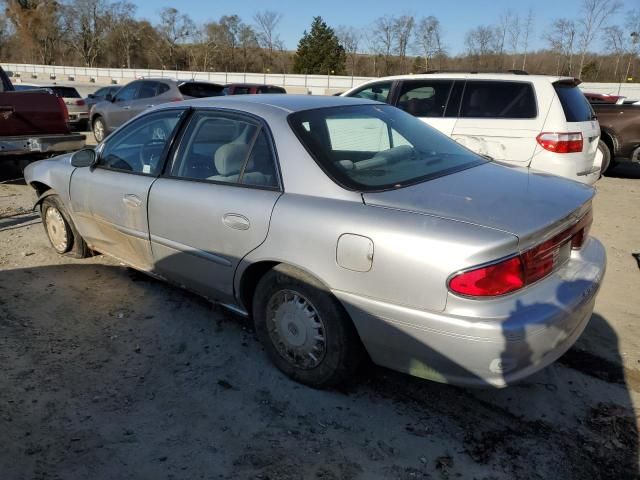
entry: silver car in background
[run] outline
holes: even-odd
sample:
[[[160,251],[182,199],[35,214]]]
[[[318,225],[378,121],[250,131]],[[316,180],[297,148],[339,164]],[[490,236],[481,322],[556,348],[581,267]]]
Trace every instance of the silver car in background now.
[[[163,78],[147,78],[131,82],[120,89],[117,93],[98,103],[90,111],[90,122],[96,141],[100,142],[117,128],[146,109],[163,103],[180,101],[188,99],[218,96],[224,95],[224,86],[215,83],[195,81],[180,81]]]
[[[477,155],[403,111],[374,101],[342,97],[259,95],[180,102],[153,109],[131,121],[95,148],[28,165],[24,179],[36,190],[46,232],[56,252],[82,258],[97,250],[138,269],[185,287],[254,320],[256,332],[272,362],[290,377],[317,388],[335,385],[351,378],[367,355],[377,364],[427,379],[465,385],[503,387],[548,365],[569,349],[588,324],[605,270],[605,252],[600,242],[589,236],[593,188],[562,178],[497,164]]]

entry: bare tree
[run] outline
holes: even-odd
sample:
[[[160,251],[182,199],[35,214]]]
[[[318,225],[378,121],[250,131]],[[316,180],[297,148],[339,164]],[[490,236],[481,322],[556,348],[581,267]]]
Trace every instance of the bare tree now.
[[[442,41],[442,32],[439,20],[432,15],[422,19],[417,23],[415,33],[415,43],[420,54],[424,57],[425,65],[425,70],[429,70],[433,57],[440,57],[444,52]]]
[[[516,67],[517,56],[520,43],[522,24],[521,20],[518,14],[511,14],[507,26],[507,33],[509,49],[512,57],[511,69],[515,69]]]
[[[56,61],[61,52],[61,44],[64,36],[63,19],[63,10],[62,5],[53,0],[30,1],[20,0],[5,0],[6,8],[4,13],[14,26],[20,47],[22,58],[28,58],[28,62],[33,61],[49,65]]]
[[[614,14],[621,8],[622,4],[619,0],[582,0],[582,9],[583,15],[579,21],[580,28],[579,37],[579,47],[580,59],[578,71],[578,76],[581,76],[587,52],[597,34],[599,34],[603,26],[609,17]]]
[[[395,47],[394,51],[399,58],[400,68],[402,73],[406,73],[406,57],[408,48],[415,22],[412,16],[408,15],[404,15],[393,19],[393,34],[395,41]]]
[[[613,75],[614,78],[618,78],[618,70],[622,59],[628,49],[628,43],[627,34],[618,26],[611,26],[605,28],[603,32],[606,48],[615,55],[615,65]]]
[[[369,31],[370,33],[370,42],[374,55],[378,55],[381,56],[384,62],[384,69],[383,73],[388,76],[391,72],[392,57],[395,41],[395,19],[391,16],[386,16],[384,17],[378,17]]]
[[[556,53],[557,61],[556,74],[565,73],[572,76],[574,50],[576,35],[576,25],[572,20],[564,19],[557,19],[552,25],[545,37],[552,51]],[[566,69],[561,67],[566,60]]]
[[[279,13],[268,10],[258,12],[254,15],[255,29],[257,33],[257,37],[261,47],[267,50],[268,56],[268,66],[271,67],[273,63],[273,54],[279,41],[279,37],[277,32],[277,28],[283,16]]]
[[[628,79],[632,64],[636,58],[640,55],[640,11],[636,10],[632,10],[627,13],[626,27],[629,33],[629,49],[628,61],[625,76],[625,81]]]
[[[506,10],[500,15],[498,24],[496,28],[495,43],[494,48],[499,60],[501,70],[504,66],[504,56],[505,46],[507,42],[507,37],[514,13],[510,10]]]
[[[160,23],[157,27],[158,32],[165,43],[167,54],[166,58],[161,51],[157,53],[159,58],[166,59],[168,65],[178,69],[178,60],[176,55],[181,43],[185,42],[196,30],[195,24],[189,16],[185,14],[181,14],[176,8],[168,7],[162,10],[160,14]],[[161,45],[157,47],[163,48]]]
[[[336,34],[341,45],[342,45],[349,60],[350,65],[351,75],[354,76],[357,61],[358,49],[361,38],[361,32],[352,26],[339,26],[336,30]]]
[[[476,58],[476,66],[486,66],[488,56],[495,53],[495,48],[497,43],[496,38],[498,37],[495,27],[484,25],[468,31],[465,37],[465,44],[468,54]]]
[[[522,70],[526,70],[526,64],[528,52],[529,42],[531,36],[533,32],[534,22],[534,16],[533,9],[529,8],[526,19],[524,20],[523,41],[523,57]]]
[[[65,18],[67,31],[70,44],[78,53],[86,66],[94,66],[101,52],[103,46],[105,35],[108,29],[109,5],[106,0],[72,0],[66,5]]]
[[[131,69],[131,60],[134,47],[140,40],[140,34],[137,23],[134,17],[137,9],[135,5],[125,0],[114,3],[110,6],[108,14],[108,23],[110,31],[115,37],[118,48],[119,54],[122,55],[123,60],[122,64]]]
[[[258,48],[258,41],[256,33],[251,26],[243,23],[240,27],[238,33],[238,42],[240,51],[241,61],[243,72],[247,72],[248,71],[251,53]]]

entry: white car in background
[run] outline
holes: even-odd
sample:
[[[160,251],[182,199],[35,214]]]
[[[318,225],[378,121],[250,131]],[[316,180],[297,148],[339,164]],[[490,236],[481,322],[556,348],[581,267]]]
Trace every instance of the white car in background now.
[[[581,81],[570,77],[529,75],[524,72],[512,73],[431,73],[389,77],[373,80],[345,92],[343,96],[373,99],[393,105],[408,112],[477,153],[491,157],[498,161],[554,174],[592,185],[601,175],[602,154],[598,154],[600,128],[593,111],[578,86]]]

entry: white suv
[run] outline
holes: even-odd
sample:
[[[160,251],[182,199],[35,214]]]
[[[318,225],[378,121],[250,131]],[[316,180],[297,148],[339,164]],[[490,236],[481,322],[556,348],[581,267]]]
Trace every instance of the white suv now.
[[[581,82],[575,78],[520,74],[452,73],[434,73],[389,77],[373,80],[345,92],[343,96],[367,98],[389,103],[410,113],[476,152],[502,162],[563,176],[583,183],[592,184],[600,177],[601,156],[597,157],[600,128],[591,106],[577,86]]]

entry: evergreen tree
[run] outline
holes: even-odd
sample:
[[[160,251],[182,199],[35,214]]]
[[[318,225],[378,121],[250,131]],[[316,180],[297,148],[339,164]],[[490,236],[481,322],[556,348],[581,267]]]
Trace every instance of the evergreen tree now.
[[[293,68],[295,73],[312,74],[331,74],[339,75],[345,73],[346,54],[336,35],[334,30],[325,23],[319,15],[313,19],[310,32],[305,31],[301,39],[298,44],[298,48],[295,55]]]

